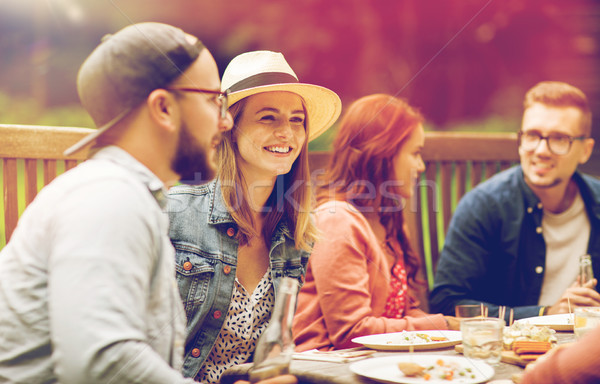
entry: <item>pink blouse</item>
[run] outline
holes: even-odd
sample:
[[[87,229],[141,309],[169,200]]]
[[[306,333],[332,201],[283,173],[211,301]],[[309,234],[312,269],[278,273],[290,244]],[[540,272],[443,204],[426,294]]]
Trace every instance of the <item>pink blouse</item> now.
[[[298,296],[298,306],[293,325],[294,339],[298,352],[315,348],[322,350],[338,349],[359,346],[350,340],[359,336],[407,330],[448,329],[443,315],[429,315],[409,303],[408,296],[403,294],[404,300],[395,300],[388,307],[392,311],[391,306],[398,304],[404,305],[401,318],[390,318],[385,316],[391,288],[391,265],[384,246],[379,242],[366,219],[358,210],[346,202],[338,201],[331,201],[319,206],[315,213],[316,222],[321,234],[309,260],[305,283]]]

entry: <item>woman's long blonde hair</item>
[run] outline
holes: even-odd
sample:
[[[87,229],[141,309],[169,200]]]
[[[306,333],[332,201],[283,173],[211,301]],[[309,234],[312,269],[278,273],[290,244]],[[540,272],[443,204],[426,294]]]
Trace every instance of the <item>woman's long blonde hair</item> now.
[[[310,251],[317,237],[317,230],[310,217],[313,199],[308,162],[308,115],[303,103],[306,117],[305,121],[306,139],[299,156],[293,164],[289,173],[277,176],[274,188],[265,205],[263,230],[261,234],[266,244],[270,245],[273,233],[279,221],[283,218],[294,238],[296,248]],[[222,194],[228,210],[238,226],[237,238],[241,245],[247,244],[250,238],[258,235],[252,216],[251,208],[246,198],[248,194],[245,181],[237,166],[239,152],[232,138],[244,109],[249,96],[230,106],[229,111],[233,117],[234,124],[232,130],[223,134],[223,139],[218,148],[218,168],[217,177],[220,181],[222,186]],[[286,193],[293,187],[293,193]]]

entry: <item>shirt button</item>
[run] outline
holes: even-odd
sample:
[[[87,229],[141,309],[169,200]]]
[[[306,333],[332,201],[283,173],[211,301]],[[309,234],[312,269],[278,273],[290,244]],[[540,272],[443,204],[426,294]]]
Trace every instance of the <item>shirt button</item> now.
[[[541,202],[537,204],[537,208],[540,209],[544,208],[543,207],[543,205]]]
[[[532,213],[533,212],[533,208],[532,207],[528,207],[527,210],[528,213]]]
[[[542,232],[542,227],[537,227],[536,229],[536,233],[541,234]]]
[[[217,310],[213,313],[213,317],[216,319],[219,319],[220,318],[222,314],[221,311]]]
[[[191,352],[191,355],[195,358],[199,357],[200,355],[200,350],[197,348],[193,348]]]
[[[543,271],[543,267],[541,266],[537,266],[535,270],[537,274],[541,274]]]
[[[225,265],[223,269],[223,271],[227,276],[231,271],[231,267],[229,265]]]
[[[227,234],[229,237],[233,237],[235,234],[235,229],[231,227],[227,229]]]
[[[183,265],[183,269],[187,271],[190,271],[193,267],[192,263],[188,261],[185,261]]]

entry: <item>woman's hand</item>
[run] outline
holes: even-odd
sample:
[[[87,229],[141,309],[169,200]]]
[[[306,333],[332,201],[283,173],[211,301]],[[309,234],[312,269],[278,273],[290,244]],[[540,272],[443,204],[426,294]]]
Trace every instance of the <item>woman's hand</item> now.
[[[256,384],[297,384],[298,382],[297,378],[295,376],[291,375],[280,375],[282,376],[278,376],[257,382]],[[248,381],[241,380],[234,383],[235,384],[250,384],[250,382]]]
[[[460,330],[460,319],[457,318],[452,316],[444,316],[445,320],[446,320],[447,324],[449,330]]]

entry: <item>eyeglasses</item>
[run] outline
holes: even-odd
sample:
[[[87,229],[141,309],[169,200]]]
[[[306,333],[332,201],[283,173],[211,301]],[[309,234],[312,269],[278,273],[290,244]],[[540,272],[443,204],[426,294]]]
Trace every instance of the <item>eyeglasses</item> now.
[[[227,115],[228,107],[228,99],[229,91],[228,89],[224,92],[214,90],[210,90],[197,88],[175,87],[168,87],[164,90],[173,91],[189,92],[200,93],[218,95],[217,99],[216,97],[217,104],[220,108],[220,118],[225,119]]]
[[[525,131],[527,132],[519,131],[519,144],[522,149],[529,152],[534,151],[537,149],[542,140],[545,140],[550,152],[556,155],[564,155],[568,154],[571,148],[573,141],[580,140],[585,140],[587,136],[579,136],[575,137],[557,133],[553,133],[547,136],[544,136],[540,133],[536,131]]]

